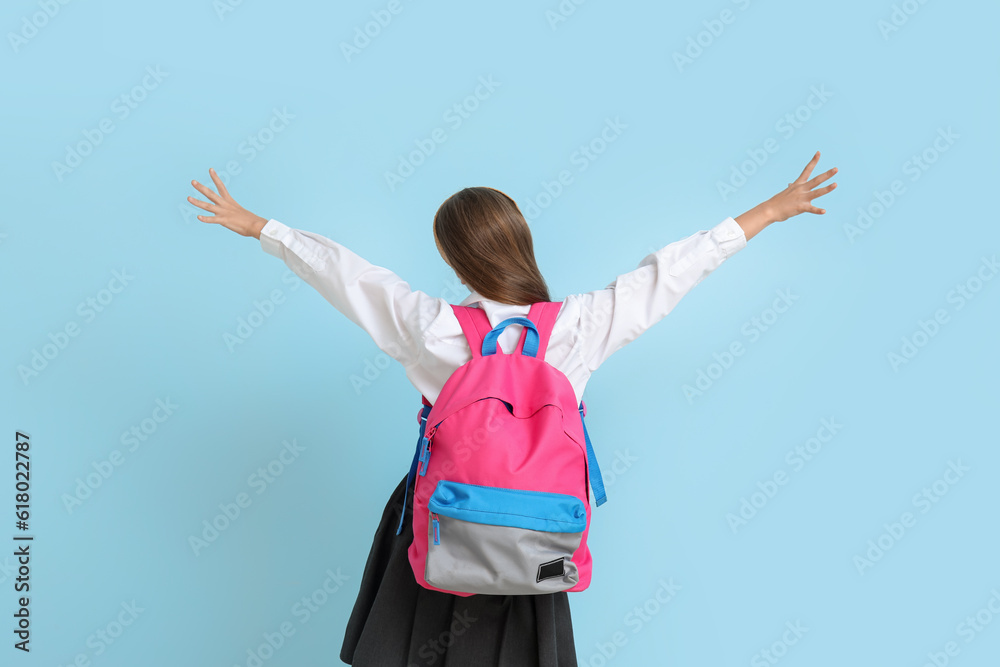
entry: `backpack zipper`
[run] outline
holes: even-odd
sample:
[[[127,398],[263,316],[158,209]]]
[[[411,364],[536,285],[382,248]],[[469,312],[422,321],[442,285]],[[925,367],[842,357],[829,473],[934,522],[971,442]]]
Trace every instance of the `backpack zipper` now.
[[[418,472],[419,476],[425,476],[426,474],[431,452],[431,441],[435,432],[437,429],[437,424],[429,428],[423,437],[421,443],[421,451],[418,459],[420,468]]]
[[[431,512],[432,521],[434,532],[434,538],[433,542],[436,546],[440,544],[439,525],[438,513]]]

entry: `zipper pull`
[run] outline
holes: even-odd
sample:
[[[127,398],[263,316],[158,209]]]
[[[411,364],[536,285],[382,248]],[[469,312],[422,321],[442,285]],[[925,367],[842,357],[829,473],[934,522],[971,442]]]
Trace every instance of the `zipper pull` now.
[[[421,439],[421,449],[419,459],[419,469],[418,474],[425,477],[430,456],[429,440],[426,436]]]
[[[431,513],[434,532],[434,545],[440,545],[439,524],[438,515],[435,513]]]
[[[430,456],[430,447],[431,439],[437,427],[430,427],[421,441],[421,451],[418,459],[419,463],[419,467],[418,474],[425,477]]]

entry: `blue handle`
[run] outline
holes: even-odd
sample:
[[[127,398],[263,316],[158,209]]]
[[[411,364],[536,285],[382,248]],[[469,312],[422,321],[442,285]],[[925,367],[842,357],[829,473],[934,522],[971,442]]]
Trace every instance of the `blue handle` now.
[[[498,339],[503,330],[510,324],[520,324],[526,327],[527,333],[522,352],[526,356],[536,357],[539,345],[539,335],[535,324],[529,319],[525,317],[512,317],[503,321],[491,330],[483,340],[482,353],[483,356],[489,356],[497,353],[498,343]]]

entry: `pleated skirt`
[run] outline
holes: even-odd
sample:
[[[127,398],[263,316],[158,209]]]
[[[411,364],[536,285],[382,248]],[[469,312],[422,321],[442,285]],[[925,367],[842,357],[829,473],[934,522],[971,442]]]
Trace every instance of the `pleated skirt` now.
[[[407,481],[405,475],[387,502],[366,563],[358,595],[348,622],[340,655],[342,662],[360,667],[577,667],[568,593],[518,596],[476,595],[463,597],[426,589],[417,583],[408,560],[407,550],[412,540],[412,493],[407,494],[406,507],[402,504]],[[406,512],[403,531],[396,535],[401,510]]]

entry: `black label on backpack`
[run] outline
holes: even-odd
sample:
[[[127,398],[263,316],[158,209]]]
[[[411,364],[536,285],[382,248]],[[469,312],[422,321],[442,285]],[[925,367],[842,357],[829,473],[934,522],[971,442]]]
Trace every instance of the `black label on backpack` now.
[[[564,576],[564,558],[559,558],[539,565],[536,581],[537,582],[555,577],[560,577]]]

